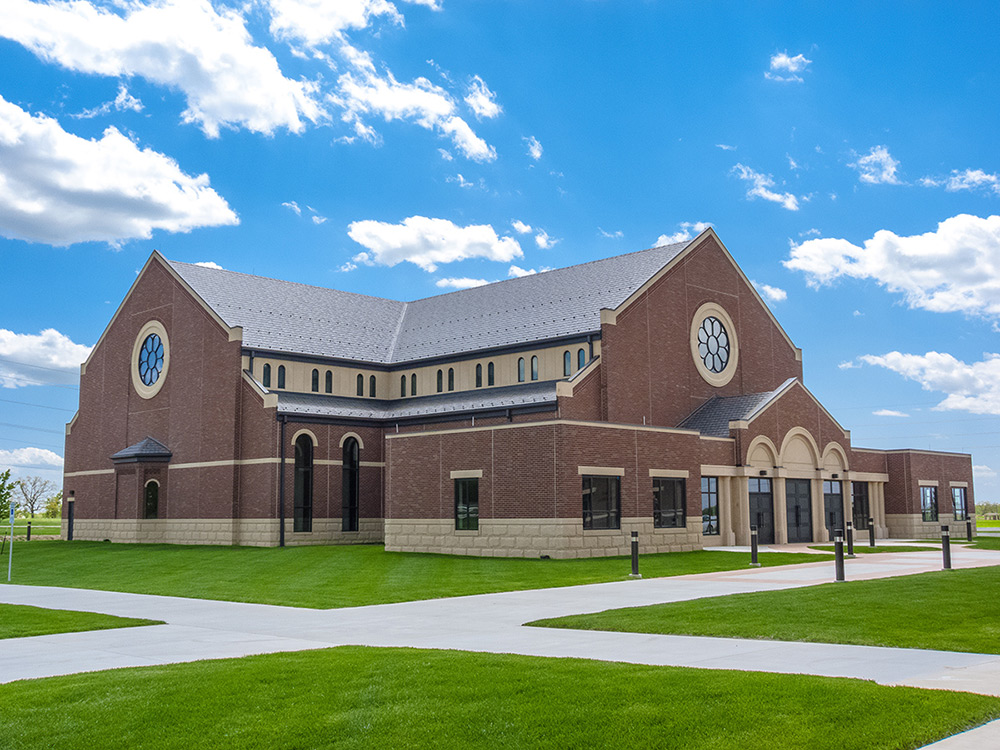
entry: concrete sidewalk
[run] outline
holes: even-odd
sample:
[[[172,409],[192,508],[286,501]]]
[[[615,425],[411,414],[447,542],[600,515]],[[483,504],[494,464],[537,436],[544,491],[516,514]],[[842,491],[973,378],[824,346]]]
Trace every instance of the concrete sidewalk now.
[[[523,627],[523,623],[543,618],[754,591],[771,591],[832,582],[833,562],[824,562],[693,575],[329,610],[322,610],[48,587],[0,585],[0,602],[163,620],[166,625],[11,639],[0,642],[0,682],[119,667],[139,666],[348,645],[396,646],[605,660],[647,664],[808,674],[869,679],[883,684],[957,690],[1000,695],[1000,655],[825,644],[582,631]],[[940,552],[864,554],[847,562],[847,580],[880,578],[940,570]],[[953,549],[954,568],[1000,565],[1000,552],[957,548]],[[1000,724],[988,728],[993,746],[975,737],[976,747],[1000,746]]]

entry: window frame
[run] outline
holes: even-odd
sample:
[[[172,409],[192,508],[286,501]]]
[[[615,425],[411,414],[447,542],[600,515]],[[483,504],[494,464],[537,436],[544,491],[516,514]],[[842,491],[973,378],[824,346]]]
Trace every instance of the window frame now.
[[[417,396],[417,374],[412,372],[410,380],[410,396]]]
[[[539,378],[539,360],[536,354],[531,357],[530,365],[531,367],[530,373],[532,381],[537,381]]]
[[[701,482],[702,536],[719,536],[721,532],[721,527],[719,509],[719,489],[718,484],[719,478],[714,476],[702,476]],[[710,511],[714,508],[714,514]],[[714,528],[712,524],[714,519]]]
[[[939,510],[937,490],[937,486],[921,485],[920,490],[921,513],[923,522],[939,522]]]
[[[967,501],[967,488],[960,486],[952,486],[951,490],[953,507],[954,521],[965,521],[969,520]],[[956,501],[961,497],[961,504]],[[961,505],[961,514],[958,512]]]
[[[525,382],[525,362],[524,357],[520,357],[517,362],[517,382],[521,383]]]
[[[616,475],[612,476],[604,475],[582,475],[582,521],[584,530],[612,530],[621,528],[621,477]],[[607,507],[600,508],[594,508],[594,496],[597,489],[601,485],[606,485]],[[604,519],[598,525],[594,524],[596,514],[604,514]]]
[[[443,370],[438,368],[436,376],[436,393],[443,393]]]
[[[315,472],[315,447],[310,436],[302,433],[294,443],[293,511],[293,532],[312,532]]]
[[[483,383],[483,371],[481,363],[477,363],[475,371],[475,388],[481,388]]]
[[[286,385],[286,369],[284,365],[279,365],[277,375],[277,389],[285,389]]]
[[[488,363],[487,370],[487,386],[495,386],[495,367],[492,361]]]
[[[565,350],[563,357],[563,374],[566,378],[572,374],[572,355],[570,350]]]
[[[400,397],[404,399],[407,395],[407,379],[405,374],[402,374],[400,382]]]
[[[448,391],[450,392],[455,390],[455,372],[454,368],[448,368]]]
[[[369,396],[373,398],[377,396],[376,379],[375,375],[371,375],[369,379]]]
[[[583,369],[586,365],[587,361],[587,354],[585,349],[581,347],[578,349],[577,356],[577,370]]]
[[[653,493],[653,518],[654,528],[686,528],[686,480],[682,478],[660,477],[654,477],[652,481]]]
[[[263,387],[267,388],[271,388],[271,365],[268,363],[264,363],[262,371],[262,383]]]
[[[455,478],[454,482],[455,516],[455,531],[479,531],[479,478]]]
[[[159,506],[160,482],[156,479],[150,479],[144,484],[143,503],[143,520],[155,520],[159,518],[158,510]],[[150,501],[149,494],[151,485],[155,487],[155,495],[152,505],[152,513],[150,513]]]
[[[356,380],[356,395],[360,397],[364,397],[364,377],[362,373],[358,373]]]
[[[332,394],[333,390],[333,374],[332,370],[327,370],[325,374],[325,393]]]

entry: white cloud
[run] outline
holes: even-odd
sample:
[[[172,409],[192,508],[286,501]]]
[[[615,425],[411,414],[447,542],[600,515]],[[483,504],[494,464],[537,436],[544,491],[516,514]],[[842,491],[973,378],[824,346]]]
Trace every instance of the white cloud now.
[[[202,261],[200,262],[195,262],[193,265],[216,270],[225,270],[222,266],[213,261]]]
[[[550,237],[546,231],[540,228],[535,235],[535,244],[541,249],[549,249],[562,240]]]
[[[687,242],[708,228],[712,226],[712,223],[698,221],[696,222],[681,222],[678,226],[681,228],[676,232],[672,234],[661,234],[655,241],[653,246],[658,247],[683,242]]]
[[[149,238],[155,228],[182,233],[198,227],[238,224],[238,217],[209,185],[208,175],[188,176],[171,158],[150,149],[141,149],[112,126],[105,130],[101,140],[87,140],[64,131],[57,121],[43,115],[33,116],[0,97],[0,236],[59,245],[88,241],[101,241],[117,244],[131,238]]]
[[[911,415],[900,411],[888,409],[881,409],[871,412],[875,416],[890,417],[907,418]]]
[[[760,284],[757,282],[752,280],[751,282],[756,289],[766,298],[770,301],[775,302],[785,301],[787,298],[787,292],[782,289],[765,284]]]
[[[602,227],[598,227],[598,231],[599,235],[605,238],[614,239],[618,239],[623,238],[624,234],[622,230],[616,230],[612,232],[605,231]]]
[[[516,265],[511,265],[508,271],[508,277],[519,278],[526,276],[534,275],[538,272],[534,269],[523,269]]]
[[[803,169],[789,154],[785,154],[789,164],[789,168],[794,171]]]
[[[283,202],[281,205],[293,211],[296,215],[301,216],[301,209],[296,201],[291,201],[287,202]]]
[[[861,365],[854,361],[844,361],[839,364],[838,368],[842,370],[855,369],[861,367]]]
[[[473,76],[469,85],[465,101],[478,119],[498,117],[503,108],[496,102],[496,95],[479,76]]]
[[[747,197],[751,200],[758,197],[768,201],[780,203],[786,210],[795,211],[799,209],[798,199],[792,193],[777,193],[770,189],[776,184],[772,176],[759,173],[748,167],[738,163],[730,171],[740,179],[751,183],[751,187],[747,191]]]
[[[506,263],[524,255],[518,241],[508,237],[498,237],[491,225],[473,225],[461,227],[448,220],[413,215],[398,225],[370,220],[352,222],[348,228],[349,236],[368,250],[354,257],[355,262],[393,266],[404,261],[410,262],[429,272],[435,271],[438,265],[471,258],[481,258]]]
[[[0,328],[0,387],[13,388],[30,385],[59,385],[74,384],[78,382],[80,365],[89,355],[92,347],[74,343],[70,338],[53,329],[47,329],[38,334],[20,334]]]
[[[819,229],[815,228],[811,228],[799,233],[799,237],[815,237],[820,236],[821,233]]]
[[[266,0],[271,16],[270,31],[276,38],[299,41],[311,47],[343,39],[345,31],[367,28],[373,17],[383,16],[395,24],[403,25],[403,18],[393,3],[381,0],[275,0]]]
[[[457,173],[454,177],[449,176],[445,180],[450,183],[454,183],[458,184],[461,188],[470,188],[475,187],[475,183],[472,182],[465,179],[461,173]]]
[[[527,136],[522,139],[527,145],[528,149],[527,153],[533,160],[538,161],[541,157],[543,153],[543,148],[539,141],[533,136]]]
[[[933,408],[936,410],[954,410],[982,414],[1000,415],[1000,354],[988,353],[982,361],[969,364],[949,354],[931,351],[923,355],[905,354],[895,351],[883,355],[864,355],[859,358],[867,364],[881,366],[920,384],[924,390],[946,393],[946,398]]]
[[[770,59],[770,70],[764,74],[767,79],[782,82],[803,82],[803,78],[798,74],[806,71],[812,61],[805,58],[803,54],[798,54],[793,57],[784,52],[780,52],[773,55]]]
[[[879,231],[861,247],[843,239],[819,238],[792,245],[789,259],[783,262],[787,268],[805,273],[810,286],[817,287],[831,283],[841,276],[874,280],[892,292],[903,294],[910,307],[937,312],[957,312],[1000,317],[1000,279],[996,270],[1000,267],[1000,216],[980,217],[961,214],[941,222],[935,231],[913,236],[899,236],[888,230]]]
[[[517,233],[522,234],[527,234],[532,232],[532,227],[524,222],[515,219],[510,223]]]
[[[730,151],[738,149],[735,145],[721,144],[716,144],[716,147],[725,151]]]
[[[980,169],[967,169],[963,171],[953,170],[949,177],[945,178],[924,177],[919,180],[920,184],[926,187],[935,187],[944,186],[947,191],[954,192],[965,190],[975,190],[982,189],[1000,194],[1000,175],[993,173],[988,173]]]
[[[340,272],[349,272],[355,270],[357,266],[356,262],[348,261],[343,264],[337,269]]]
[[[987,479],[996,477],[998,472],[986,465],[977,465],[973,464],[973,470],[974,476],[978,479]]]
[[[0,450],[0,470],[10,468],[62,467],[64,462],[62,457],[50,450],[33,447],[26,447],[9,450]]]
[[[462,277],[460,278],[442,278],[434,282],[436,286],[442,288],[467,289],[486,285],[491,282],[485,280]]]
[[[317,225],[320,225],[324,223],[328,220],[327,217],[322,216],[317,214],[311,217],[312,222]]]
[[[121,112],[126,111],[140,112],[145,108],[140,100],[129,93],[125,85],[120,83],[115,99],[90,109],[86,109],[82,112],[72,116],[79,119],[86,119],[110,113],[113,110]]]
[[[444,161],[453,161],[453,156],[450,152],[445,149],[439,148],[438,151]]]
[[[287,79],[270,51],[254,45],[239,10],[213,7],[209,0],[163,0],[154,4],[118,3],[123,15],[85,0],[59,0],[44,4],[20,0],[5,0],[0,6],[0,35],[20,43],[42,59],[82,73],[119,77],[137,76],[184,93],[188,104],[181,116],[185,123],[197,123],[209,137],[217,137],[221,127],[242,127],[268,135],[281,127],[299,133],[304,127],[303,119],[317,122],[325,115],[315,96],[315,84]]]
[[[892,157],[885,145],[874,146],[867,155],[859,157],[856,161],[847,165],[858,171],[862,182],[873,184],[902,184],[896,174],[899,162]]]

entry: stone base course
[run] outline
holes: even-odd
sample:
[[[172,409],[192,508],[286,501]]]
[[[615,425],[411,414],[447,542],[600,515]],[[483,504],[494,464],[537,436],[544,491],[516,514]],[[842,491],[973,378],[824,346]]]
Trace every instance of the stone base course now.
[[[938,521],[929,522],[923,520],[921,514],[885,514],[890,538],[941,539],[941,525],[948,525],[950,529],[951,538],[966,539],[966,521],[954,521],[954,513],[940,513]],[[973,537],[977,536],[977,532],[975,522],[973,522]]]

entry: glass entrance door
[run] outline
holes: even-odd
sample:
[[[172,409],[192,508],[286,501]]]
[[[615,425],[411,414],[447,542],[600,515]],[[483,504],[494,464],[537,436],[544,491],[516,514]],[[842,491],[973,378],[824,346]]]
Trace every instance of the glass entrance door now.
[[[773,544],[775,540],[774,525],[773,498],[771,480],[767,478],[749,478],[749,498],[750,524],[758,528],[758,544]]]
[[[788,537],[788,543],[799,543],[812,542],[811,497],[811,481],[806,479],[786,479],[786,502]]]

